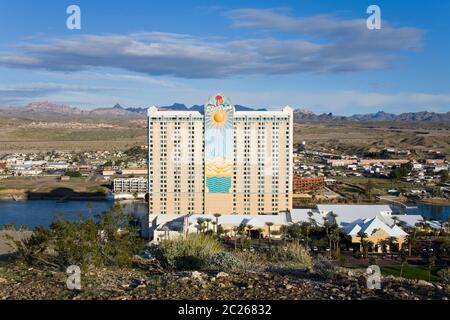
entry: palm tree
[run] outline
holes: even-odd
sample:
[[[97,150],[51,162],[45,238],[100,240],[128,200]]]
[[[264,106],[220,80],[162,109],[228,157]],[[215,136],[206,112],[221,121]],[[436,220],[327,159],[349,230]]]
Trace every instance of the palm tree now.
[[[417,222],[416,227],[413,228],[412,232],[410,231],[407,237],[408,251],[408,256],[411,257],[412,255],[412,251],[414,244],[415,246],[417,231],[417,226],[420,224],[418,223]]]
[[[387,242],[384,238],[383,240],[378,241],[378,244],[381,248],[382,253],[385,254],[387,253]]]
[[[203,224],[205,223],[205,219],[203,218],[198,218],[197,221],[198,228],[196,229],[200,230],[201,233],[203,230]]]
[[[269,246],[269,250],[271,250],[271,227],[275,224],[271,222],[266,222],[265,225],[267,226],[268,230]]]
[[[361,231],[357,232],[359,233],[357,234],[360,239],[360,250],[363,255],[363,250],[366,244],[366,243],[365,239],[369,236],[366,233],[361,230]]]
[[[206,222],[206,232],[209,231],[209,225],[211,221],[211,219],[207,218],[203,220]]]
[[[403,275],[403,270],[406,263],[407,265],[407,255],[402,252],[401,255],[401,262],[402,262],[401,264],[400,277],[404,276]]]
[[[336,213],[332,212],[331,211],[330,215],[333,219],[333,223],[334,227],[333,236],[335,240],[335,253],[336,257],[339,257],[340,253],[340,228],[337,222],[337,218],[338,216]]]
[[[391,254],[391,259],[393,259],[393,249],[397,242],[397,238],[393,237],[390,237],[386,239],[387,241],[388,247],[389,245],[389,250]]]
[[[259,234],[258,237],[258,249],[262,248],[261,247],[261,238],[263,234],[264,230],[265,229],[259,228],[257,230]]]
[[[246,234],[250,239],[251,237],[251,231],[253,228],[253,226],[251,225],[247,225],[246,228]]]
[[[400,220],[397,222],[397,226],[400,226],[398,227],[403,228],[407,226],[407,223],[404,221]]]
[[[234,233],[234,248],[236,251],[237,247],[237,237],[238,227],[233,227],[232,230]]]
[[[332,211],[329,213],[329,216],[333,218],[333,224],[337,224],[336,217],[337,219],[338,215]]]
[[[395,217],[392,217],[394,227],[396,224],[397,226],[398,218],[399,217],[394,216]]]
[[[329,232],[331,225],[329,222],[328,218],[324,217],[323,218],[324,222],[324,226],[326,233],[326,235],[328,239],[328,242],[329,254],[331,258],[331,252],[332,248],[330,232]]]
[[[219,219],[221,216],[221,214],[217,213],[216,212],[213,216],[215,217],[216,221],[216,230],[215,230],[217,234],[217,230],[219,223]]]
[[[364,249],[365,253],[365,257],[367,258],[369,249],[372,249],[374,245],[374,242],[370,241],[366,241],[365,243],[365,247]]]
[[[309,248],[309,244],[310,236],[309,238],[311,227],[311,223],[307,222],[303,222],[301,225],[301,234],[302,236],[304,231],[305,241],[305,248],[307,249]]]
[[[340,255],[340,231],[341,231],[339,227],[337,226],[333,229],[332,236],[333,240],[335,244],[335,256],[337,259]]]
[[[436,258],[435,256],[430,256],[428,259],[429,278],[429,281],[431,281],[431,276],[432,270],[435,266]]]
[[[309,222],[311,226],[311,227],[315,228],[317,226],[317,222],[313,217],[312,219],[313,215],[313,213],[314,212],[310,211],[306,214],[309,216],[308,220],[309,218]]]

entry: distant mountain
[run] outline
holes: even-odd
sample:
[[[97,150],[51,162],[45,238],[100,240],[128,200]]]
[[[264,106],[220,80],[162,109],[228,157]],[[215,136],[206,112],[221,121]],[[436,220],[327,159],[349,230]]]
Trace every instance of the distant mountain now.
[[[330,113],[326,113],[318,115],[310,111],[303,109],[296,109],[294,112],[294,121],[298,122],[317,121],[327,122],[328,121],[368,121],[366,122],[375,121],[400,122],[445,122],[450,121],[450,112],[444,113],[426,112],[428,111],[419,112],[403,113],[398,115],[381,111],[376,113],[364,114],[358,114],[350,116],[337,116]]]
[[[118,103],[112,107],[98,108],[91,110],[84,110],[80,108],[46,102],[34,102],[22,107],[0,106],[0,117],[24,117],[32,119],[83,117],[99,118],[128,119],[141,119],[146,117],[147,107],[134,107],[124,108]],[[364,114],[358,114],[351,116],[339,116],[331,113],[315,114],[314,112],[304,109],[294,109],[294,122],[318,122],[341,121],[381,121],[404,122],[446,122],[450,121],[450,112],[444,113],[426,112],[428,111],[419,112],[403,113],[398,115],[381,111],[376,113]],[[179,103],[175,103],[169,106],[163,106],[159,108],[165,110],[175,110],[180,111],[184,110],[199,111],[203,111],[204,105],[194,105],[188,108],[185,104]],[[255,109],[240,105],[235,105],[236,111],[250,111],[254,110],[263,111],[268,109]]]
[[[103,118],[139,118],[143,116],[127,110],[117,104],[111,108],[99,108],[91,110],[83,110],[79,108],[47,102],[33,102],[24,107],[0,107],[0,117],[24,117],[34,119],[82,117]]]
[[[295,109],[294,112],[294,121],[297,122],[306,122],[311,121],[309,122],[319,121],[324,122],[340,120],[342,121],[347,120],[347,118],[343,116],[336,116],[331,113],[325,113],[318,115],[308,110],[302,109]]]
[[[199,111],[203,111],[204,109],[204,105],[194,105],[191,107],[187,107],[186,105],[178,103],[175,103],[171,106],[160,107],[160,109],[178,111],[182,110]],[[235,105],[236,112],[237,111],[255,111],[253,110],[262,111],[263,111],[268,109],[255,109],[248,107],[247,107],[240,105]]]

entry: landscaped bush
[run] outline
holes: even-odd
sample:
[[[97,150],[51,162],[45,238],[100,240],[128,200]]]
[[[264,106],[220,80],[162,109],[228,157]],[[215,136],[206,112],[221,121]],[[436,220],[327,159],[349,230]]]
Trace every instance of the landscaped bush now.
[[[240,262],[238,258],[231,253],[224,251],[213,255],[210,260],[209,263],[209,268],[211,269],[224,270],[232,270],[237,268],[240,266]]]
[[[220,244],[215,237],[203,234],[197,235],[189,235],[185,238],[181,238],[162,241],[160,247],[163,262],[166,266],[166,267],[183,270],[197,270],[207,267],[213,255],[219,253],[222,249]]]

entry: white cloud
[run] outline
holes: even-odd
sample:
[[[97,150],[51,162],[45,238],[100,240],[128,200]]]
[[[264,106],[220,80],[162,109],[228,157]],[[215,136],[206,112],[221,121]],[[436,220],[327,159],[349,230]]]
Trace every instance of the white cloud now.
[[[121,35],[86,35],[52,38],[45,40],[34,39],[32,44],[27,44],[17,47],[17,52],[0,53],[0,65],[10,67],[59,71],[80,71],[100,67],[111,67],[156,76],[162,75],[184,78],[223,78],[242,75],[266,74],[292,74],[305,72],[324,73],[333,73],[347,71],[360,71],[387,68],[401,50],[419,48],[422,40],[422,31],[414,28],[395,28],[384,22],[382,30],[372,31],[367,30],[364,19],[342,19],[329,15],[321,15],[305,17],[294,17],[285,12],[256,9],[240,9],[227,12],[233,27],[259,29],[292,33],[296,36],[287,38],[268,34],[262,38],[232,39],[205,38],[182,34],[155,32],[146,32]]]

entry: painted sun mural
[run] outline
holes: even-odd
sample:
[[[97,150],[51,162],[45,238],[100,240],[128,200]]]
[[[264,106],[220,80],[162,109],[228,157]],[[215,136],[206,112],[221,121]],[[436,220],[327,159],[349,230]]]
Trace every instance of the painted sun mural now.
[[[233,166],[233,123],[234,107],[227,98],[220,94],[210,98],[205,105],[205,169],[207,192],[214,193],[226,193],[230,192]]]

